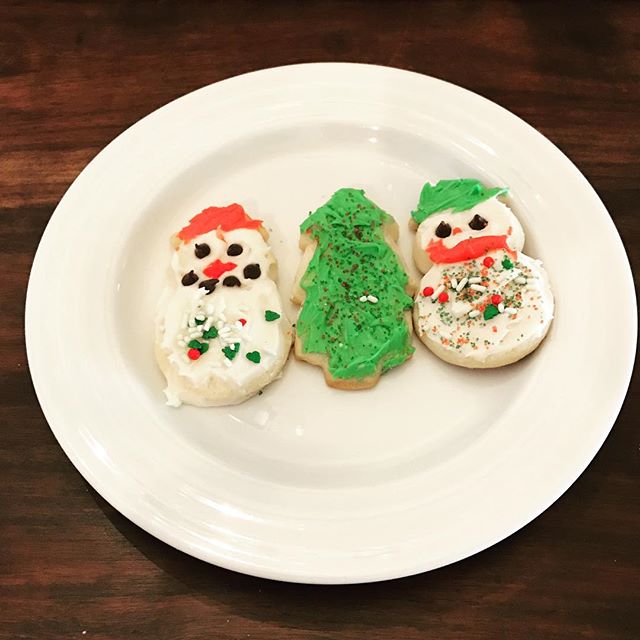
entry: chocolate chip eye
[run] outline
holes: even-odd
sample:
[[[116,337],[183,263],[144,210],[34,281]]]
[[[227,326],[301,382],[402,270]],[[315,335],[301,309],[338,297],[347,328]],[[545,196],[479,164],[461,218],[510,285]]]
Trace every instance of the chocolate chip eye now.
[[[219,281],[218,279],[209,279],[199,283],[199,288],[205,288],[207,291],[206,295],[208,295],[213,292],[215,288]]]
[[[237,256],[243,253],[243,247],[239,244],[234,243],[234,244],[229,245],[228,249],[227,250],[227,255],[232,256]]]
[[[205,243],[200,244],[196,244],[194,251],[195,255],[198,259],[202,259],[210,254],[211,250],[209,245]]]
[[[243,271],[243,274],[246,279],[258,279],[261,275],[261,269],[259,264],[250,264],[246,266]]]
[[[194,272],[192,269],[191,271],[187,273],[182,277],[181,282],[183,286],[189,286],[193,284],[198,281],[198,277]]]
[[[229,287],[241,286],[240,280],[237,277],[233,276],[227,276],[223,281],[223,285]]]
[[[469,227],[474,230],[480,230],[484,229],[487,225],[488,221],[481,216],[476,214],[469,223]]]
[[[442,220],[436,229],[435,234],[438,238],[445,238],[451,235],[451,226],[447,223]]]

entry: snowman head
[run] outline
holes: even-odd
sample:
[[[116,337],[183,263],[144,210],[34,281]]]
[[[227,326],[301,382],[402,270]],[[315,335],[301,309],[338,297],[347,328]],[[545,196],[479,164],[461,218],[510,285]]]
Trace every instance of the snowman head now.
[[[480,257],[493,250],[503,249],[514,252],[522,250],[524,242],[524,232],[513,212],[497,198],[507,192],[506,188],[485,188],[479,181],[471,179],[443,180],[434,185],[427,183],[423,187],[417,209],[412,212],[412,218],[418,225],[416,240],[421,250],[425,252],[429,263],[449,263],[466,261]]]
[[[270,271],[275,267],[267,242],[268,235],[260,220],[253,219],[247,215],[242,206],[237,203],[224,207],[209,207],[192,218],[187,226],[180,230],[173,239],[173,244],[176,251],[172,264],[181,285],[185,287],[197,287],[204,288],[208,295],[217,289],[250,286],[264,278],[271,277]]]

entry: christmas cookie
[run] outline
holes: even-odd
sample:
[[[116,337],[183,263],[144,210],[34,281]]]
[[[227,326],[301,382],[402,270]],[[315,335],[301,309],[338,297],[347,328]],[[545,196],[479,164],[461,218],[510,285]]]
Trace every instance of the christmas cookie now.
[[[298,358],[323,368],[327,385],[343,389],[362,389],[374,386],[382,373],[405,362],[415,350],[411,347],[412,324],[411,319],[412,297],[415,287],[409,279],[397,249],[398,227],[393,218],[368,199],[361,190],[345,188],[336,192],[327,203],[308,216],[301,226],[300,247],[304,252],[292,296],[293,301],[302,306],[296,328],[295,353]]]
[[[201,406],[214,406],[235,404],[245,400],[280,376],[292,343],[292,328],[283,311],[276,283],[276,264],[267,241],[268,235],[260,220],[251,219],[238,203],[224,207],[210,207],[198,214],[172,238],[171,281],[160,302],[156,325],[156,359],[167,380],[166,395],[168,405],[177,406],[184,403]]]
[[[415,229],[414,259],[420,270],[425,272],[414,302],[414,325],[418,335],[428,348],[445,361],[470,368],[488,368],[510,364],[522,358],[535,349],[546,335],[553,317],[554,303],[547,275],[541,262],[521,253],[524,243],[524,232],[513,212],[500,198],[507,190],[503,188],[485,188],[478,180],[458,179],[424,185],[417,208],[412,214],[411,226]]]

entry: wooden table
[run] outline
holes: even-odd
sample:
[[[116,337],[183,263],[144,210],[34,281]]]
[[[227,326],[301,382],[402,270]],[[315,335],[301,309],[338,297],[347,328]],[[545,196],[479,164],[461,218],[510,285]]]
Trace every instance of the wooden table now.
[[[602,196],[626,244],[635,271],[640,268],[640,11],[637,4],[496,3],[344,2],[217,2],[2,2],[0,8],[0,204],[1,210],[0,297],[3,321],[0,340],[0,638],[303,639],[399,638],[462,639],[634,639],[640,637],[640,513],[638,461],[639,388],[637,375],[613,432],[592,464],[565,496],[526,528],[490,550],[441,570],[389,583],[344,587],[315,587],[275,583],[239,575],[201,563],[161,543],[120,516],[85,483],[59,448],[41,413],[30,382],[23,339],[23,306],[30,265],[40,236],[60,197],[86,163],[112,138],[153,109],[200,86],[263,67],[308,61],[359,61],[406,68],[440,77],[478,92],[525,118],[570,156]]]

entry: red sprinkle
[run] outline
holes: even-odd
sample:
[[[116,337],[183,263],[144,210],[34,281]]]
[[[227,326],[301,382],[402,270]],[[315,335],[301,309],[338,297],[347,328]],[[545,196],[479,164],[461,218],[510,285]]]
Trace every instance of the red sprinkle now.
[[[449,299],[449,294],[447,292],[443,292],[438,295],[438,300],[440,303],[444,303],[448,301]]]
[[[430,286],[428,286],[423,289],[422,294],[425,298],[426,297],[433,295],[434,291],[434,288]]]
[[[486,257],[485,257],[483,261],[483,265],[487,267],[491,267],[494,263],[495,261],[492,257],[488,256]]]
[[[246,325],[247,321],[247,320],[243,318],[239,318],[239,322],[243,325],[242,326]]]
[[[501,302],[502,302],[502,296],[498,294],[494,294],[493,296],[492,294],[491,300],[492,304],[497,305]]]
[[[187,355],[191,360],[198,360],[201,355],[200,351],[198,349],[192,348],[188,350]]]

